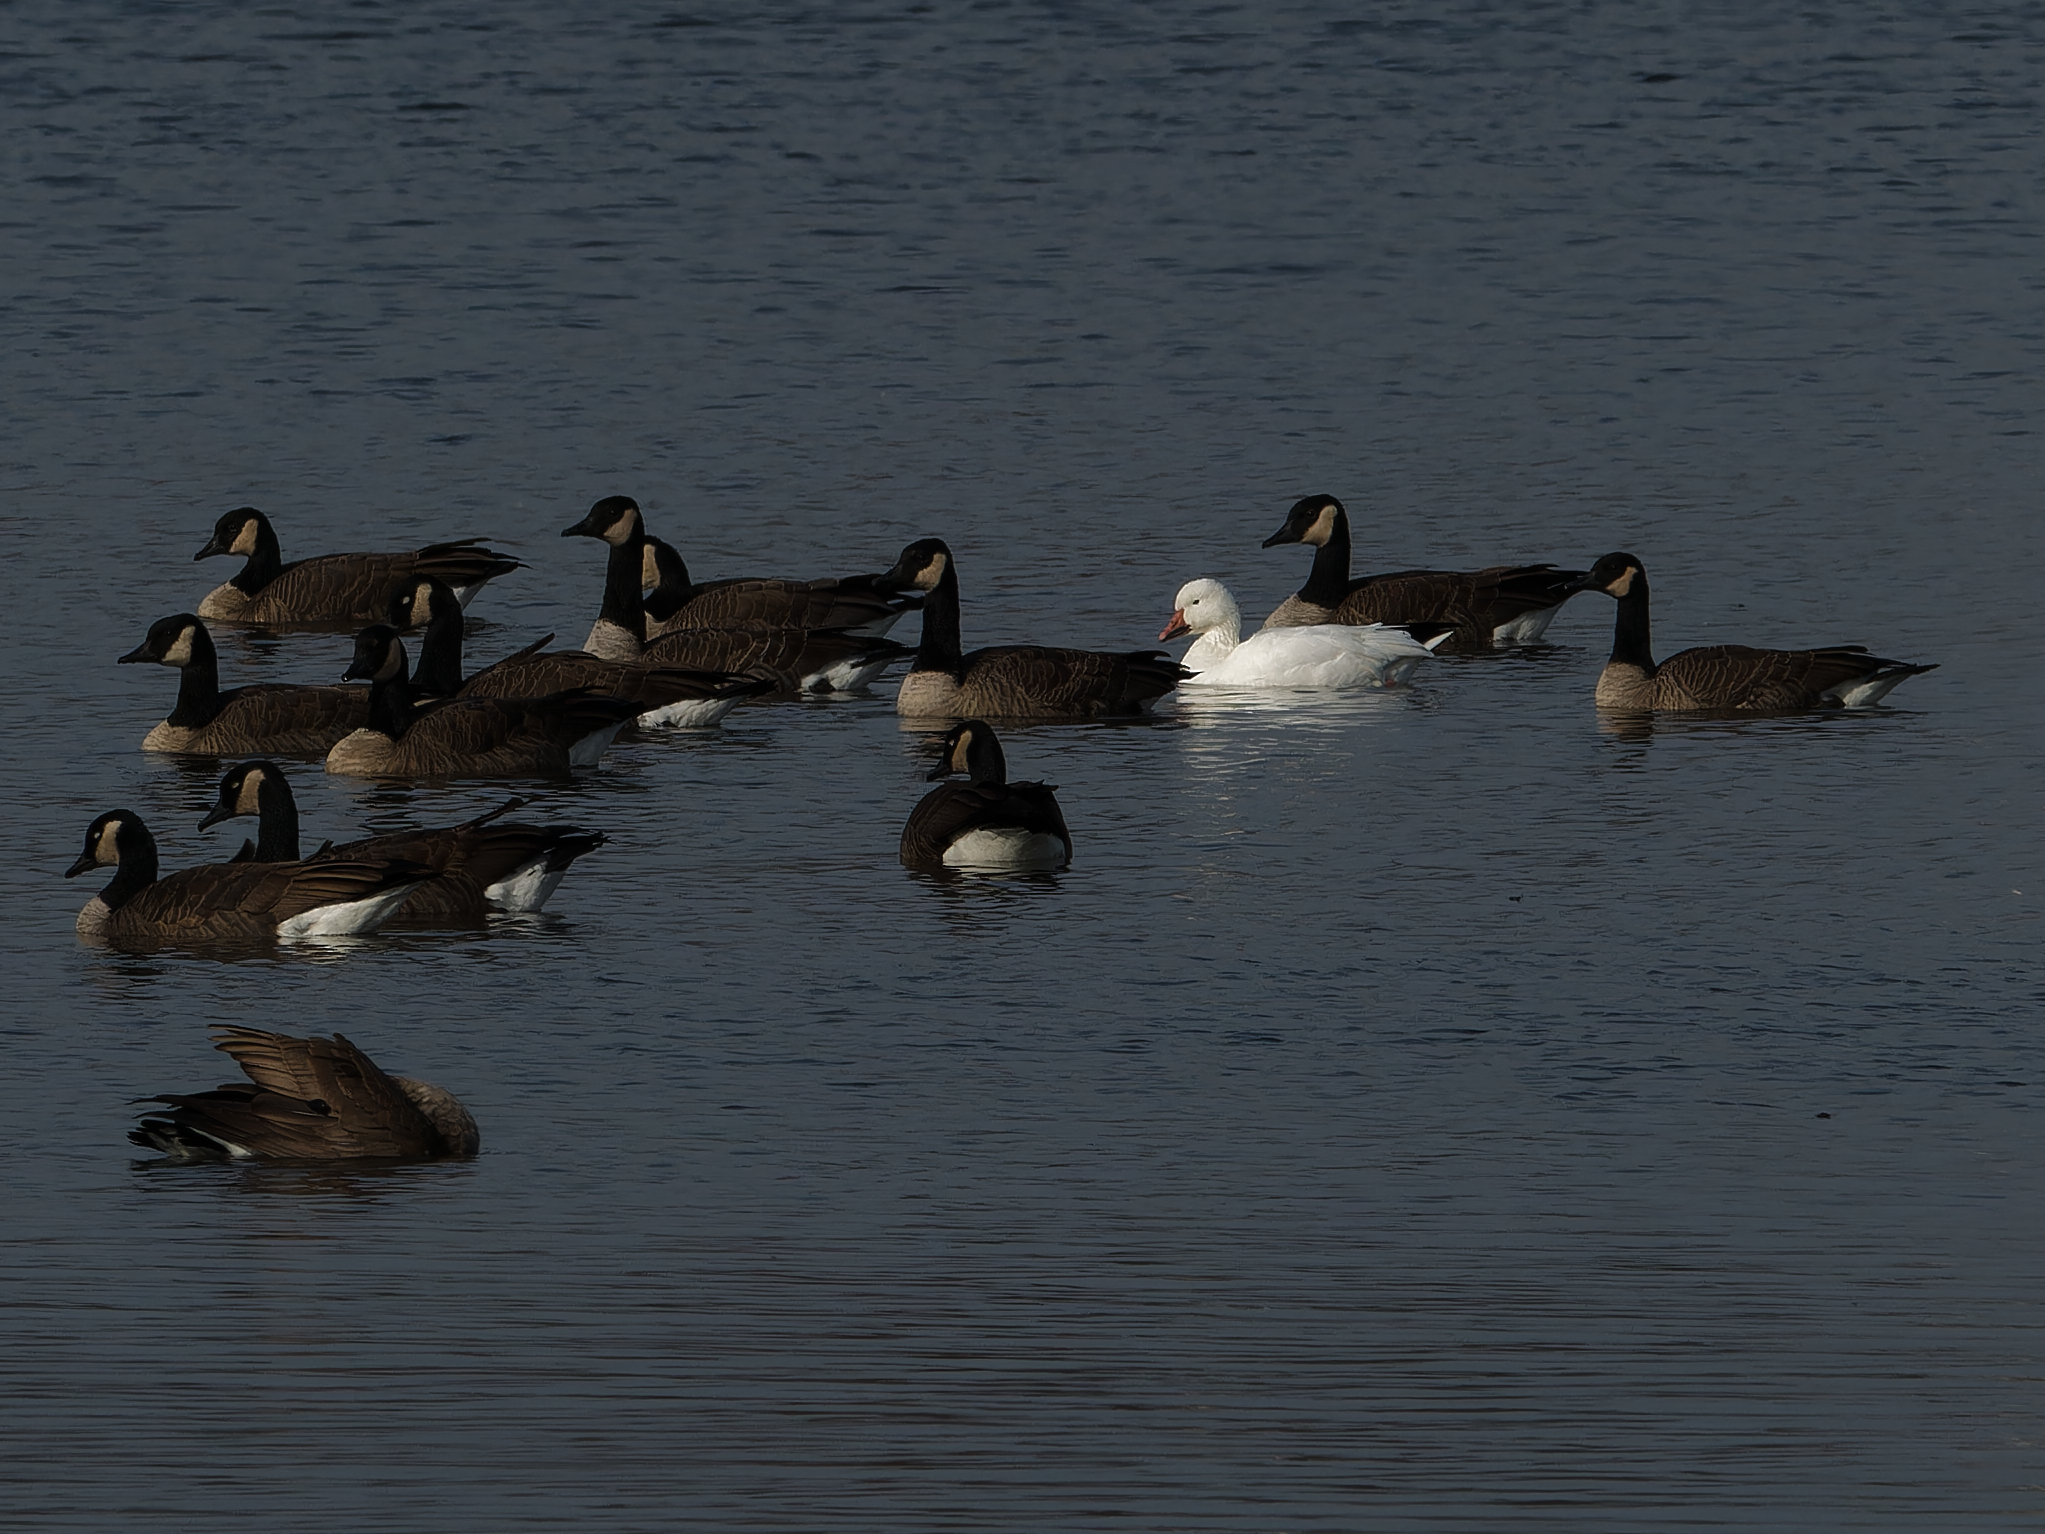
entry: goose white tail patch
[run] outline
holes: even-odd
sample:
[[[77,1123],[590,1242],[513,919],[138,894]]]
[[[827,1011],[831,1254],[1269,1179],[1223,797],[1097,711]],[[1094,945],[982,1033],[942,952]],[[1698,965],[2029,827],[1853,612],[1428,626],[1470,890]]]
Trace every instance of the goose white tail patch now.
[[[1867,679],[1834,689],[1826,695],[1836,698],[1846,708],[1863,708],[1877,703],[1892,690],[1915,673],[1901,672]]]
[[[487,887],[485,893],[487,900],[508,911],[519,912],[540,911],[558,888],[568,870],[564,868],[550,870],[542,857],[522,866],[503,879]]]
[[[569,755],[570,765],[578,767],[594,766],[620,733],[624,722],[620,721],[578,739],[571,748]]]
[[[314,939],[360,935],[373,931],[398,909],[411,894],[413,886],[405,885],[364,899],[317,907],[281,922],[278,928],[278,938],[285,940]]]
[[[683,701],[661,707],[637,716],[637,723],[644,727],[699,728],[717,725],[743,700],[738,697]]]
[[[945,866],[964,869],[1054,869],[1066,863],[1066,847],[1058,837],[1013,827],[974,830],[961,836],[946,849],[942,860]]]
[[[881,675],[892,661],[892,655],[877,659],[863,658],[849,658],[805,676],[802,681],[803,690],[815,692],[827,691],[850,692],[865,687]]]
[[[1529,643],[1538,642],[1560,609],[1559,605],[1529,612],[1495,628],[1492,636],[1494,644]]]

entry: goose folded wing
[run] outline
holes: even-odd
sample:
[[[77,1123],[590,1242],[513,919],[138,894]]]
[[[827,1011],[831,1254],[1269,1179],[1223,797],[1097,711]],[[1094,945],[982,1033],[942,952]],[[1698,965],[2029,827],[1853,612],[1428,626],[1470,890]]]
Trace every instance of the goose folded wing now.
[[[332,1122],[328,1142],[343,1138],[355,1148],[342,1153],[363,1156],[402,1156],[432,1153],[440,1143],[439,1134],[394,1079],[342,1035],[300,1038],[231,1025],[216,1030],[216,1047],[230,1055],[258,1088],[315,1110],[323,1106]]]

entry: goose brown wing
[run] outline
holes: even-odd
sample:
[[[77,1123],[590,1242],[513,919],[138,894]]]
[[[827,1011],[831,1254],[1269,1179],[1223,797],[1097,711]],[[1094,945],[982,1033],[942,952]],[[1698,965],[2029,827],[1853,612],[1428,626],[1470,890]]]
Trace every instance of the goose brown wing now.
[[[228,1026],[216,1029],[216,1047],[229,1055],[259,1089],[316,1110],[324,1105],[331,1127],[325,1131],[331,1143],[353,1146],[322,1153],[361,1156],[412,1156],[437,1154],[442,1138],[393,1078],[343,1036],[300,1038],[251,1028]]]
[[[980,649],[963,657],[959,673],[962,706],[973,714],[1017,717],[1035,715],[1080,716],[1130,712],[1173,689],[1187,673],[1163,651],[1117,653],[1034,646],[1009,646]]]
[[[395,587],[420,575],[434,575],[458,590],[520,567],[520,562],[469,539],[432,545],[416,551],[322,555],[288,564],[251,600],[251,621],[380,622],[386,617],[389,599]]]
[[[950,783],[939,784],[918,802],[904,826],[900,843],[900,860],[911,867],[941,867],[946,850],[960,837],[980,828],[1016,828],[1057,837],[1064,843],[1069,859],[1072,843],[1052,789],[1043,783]]]
[[[566,824],[540,825],[499,819],[530,801],[514,798],[487,814],[455,826],[390,832],[332,849],[332,857],[397,859],[417,863],[442,874],[474,899],[465,903],[481,906],[486,888],[543,859],[551,866],[562,866],[605,842],[605,834]],[[439,884],[430,884],[413,901],[433,908],[445,903],[433,900]]]
[[[587,736],[634,716],[638,709],[626,701],[583,690],[532,698],[460,698],[422,712],[414,721],[398,745],[416,760],[447,761],[454,765],[505,749],[529,746],[565,749]]]
[[[610,696],[628,699],[649,710],[684,701],[696,701],[725,696],[735,689],[745,692],[757,691],[754,680],[731,672],[607,660],[578,651],[541,654],[526,652],[507,658],[465,682],[458,697],[531,697],[584,688]]]
[[[222,751],[309,755],[322,754],[345,735],[367,723],[369,689],[361,686],[254,684],[222,693],[216,713],[204,728],[198,740]]]
[[[902,604],[859,584],[830,579],[807,581],[756,579],[736,579],[703,584],[662,624],[662,632],[681,627],[714,628],[736,624],[799,628],[852,628],[889,618],[903,610]]]
[[[1873,656],[1862,645],[1791,651],[1728,645],[1693,648],[1672,656],[1655,670],[1654,684],[1659,692],[1679,692],[1691,701],[1677,706],[1758,710],[1806,708],[1821,701],[1829,690],[1859,680],[1897,663]]]
[[[842,662],[870,656],[910,654],[909,649],[893,641],[845,633],[841,630],[777,628],[757,625],[749,627],[684,628],[668,630],[647,645],[642,659],[659,664],[771,678],[786,690],[800,687],[803,678]]]

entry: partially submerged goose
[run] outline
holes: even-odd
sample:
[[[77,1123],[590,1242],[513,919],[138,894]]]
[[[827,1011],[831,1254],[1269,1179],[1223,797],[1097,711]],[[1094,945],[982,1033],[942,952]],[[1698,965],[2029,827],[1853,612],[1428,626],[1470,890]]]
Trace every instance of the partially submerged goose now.
[[[892,589],[886,572],[806,581],[744,578],[694,583],[678,550],[647,534],[642,552],[642,585],[649,588],[644,600],[649,640],[673,629],[753,626],[834,629],[875,637],[883,636],[904,613],[921,607],[921,597]]]
[[[899,856],[909,868],[1056,869],[1069,865],[1072,841],[1052,786],[1039,782],[1008,782],[1004,752],[994,731],[984,720],[968,720],[954,727],[944,738],[942,761],[928,776],[931,781],[966,772],[970,782],[948,782],[926,794],[913,810],[902,832]]]
[[[1833,705],[1864,707],[1875,703],[1906,678],[1937,668],[1876,657],[1860,645],[1789,651],[1725,645],[1686,649],[1657,664],[1651,654],[1650,592],[1642,563],[1632,554],[1617,552],[1602,557],[1577,583],[1578,589],[1599,589],[1617,600],[1614,647],[1596,686],[1595,705],[1612,709],[1778,711]]]
[[[325,760],[328,773],[362,776],[497,776],[552,775],[595,763],[638,709],[632,702],[579,690],[534,699],[462,698],[414,706],[405,650],[394,629],[378,623],[361,631],[348,677],[372,680],[368,723],[335,745]]]
[[[774,679],[636,661],[607,660],[581,651],[547,651],[552,634],[465,679],[462,674],[465,616],[450,588],[434,577],[415,577],[392,596],[390,619],[393,628],[424,623],[419,659],[412,678],[415,692],[424,697],[537,697],[580,688],[638,703],[640,726],[706,727],[717,723],[743,700],[778,690]]]
[[[305,861],[401,859],[422,866],[439,876],[421,885],[402,909],[402,920],[478,917],[491,907],[522,913],[541,910],[576,859],[606,843],[604,833],[567,825],[538,825],[501,819],[528,801],[512,799],[496,810],[451,827],[410,829],[322,847]],[[299,822],[295,796],[282,769],[273,762],[259,760],[238,765],[221,778],[215,806],[198,825],[201,830],[236,817],[253,816],[258,820],[258,840],[245,846],[236,861],[289,864],[299,861]]]
[[[1454,626],[1456,644],[1476,647],[1537,641],[1584,573],[1547,565],[1497,566],[1467,573],[1417,570],[1350,578],[1350,530],[1344,505],[1332,496],[1315,495],[1296,502],[1280,530],[1265,541],[1262,547],[1304,543],[1316,549],[1308,581],[1265,619],[1265,629],[1332,623],[1446,623]]]
[[[1241,613],[1231,593],[1218,581],[1201,577],[1182,586],[1174,598],[1174,611],[1159,640],[1191,634],[1196,638],[1180,662],[1191,673],[1180,685],[1250,688],[1320,688],[1394,685],[1401,682],[1453,632],[1442,626],[1425,643],[1403,626],[1326,624],[1303,627],[1266,628],[1244,640],[1240,637]]]
[[[447,1090],[412,1078],[388,1075],[344,1036],[302,1038],[240,1026],[217,1026],[215,1047],[232,1057],[248,1079],[224,1084],[211,1091],[137,1099],[154,1104],[128,1140],[180,1162],[387,1160],[417,1160],[475,1156],[480,1146],[479,1128],[466,1108]]]
[[[180,672],[178,698],[170,715],[148,732],[141,745],[145,750],[212,755],[264,752],[319,756],[368,719],[368,690],[358,686],[255,684],[221,691],[216,647],[204,623],[194,614],[178,614],[153,623],[142,643],[118,659],[121,664],[151,662],[175,668]]]
[[[244,568],[201,601],[200,617],[249,625],[338,624],[381,621],[393,587],[409,576],[428,573],[446,581],[465,605],[487,581],[521,567],[520,561],[483,546],[479,538],[440,543],[413,551],[325,555],[284,564],[276,535],[266,515],[250,506],[223,514],[195,561],[222,555],[245,556]]]
[[[770,677],[781,691],[858,691],[911,651],[891,640],[837,630],[775,627],[761,624],[669,629],[649,642],[642,580],[649,543],[636,501],[620,496],[598,501],[581,521],[563,531],[563,536],[595,536],[609,545],[603,606],[583,648],[607,659]]]
[[[117,868],[114,878],[81,910],[76,926],[80,937],[117,942],[200,942],[328,937],[369,933],[394,914],[431,870],[396,859],[345,859],[276,865],[233,863],[203,865],[158,879],[158,849],[145,824],[129,810],[114,810],[98,816],[87,830],[83,851],[66,872],[67,879],[104,866]]]
[[[897,713],[913,716],[1089,718],[1140,713],[1157,698],[1171,691],[1187,673],[1161,650],[1115,653],[1028,645],[996,646],[962,654],[959,587],[954,557],[945,542],[932,537],[908,545],[889,578],[925,592],[921,640],[913,667],[897,695]]]

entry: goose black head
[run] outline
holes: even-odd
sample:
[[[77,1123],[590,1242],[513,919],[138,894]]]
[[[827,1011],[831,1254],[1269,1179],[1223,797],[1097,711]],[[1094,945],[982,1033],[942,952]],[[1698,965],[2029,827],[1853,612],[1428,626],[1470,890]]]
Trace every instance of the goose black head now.
[[[947,544],[942,539],[926,538],[906,545],[895,566],[882,577],[881,582],[896,590],[913,589],[928,592],[936,587],[951,564],[952,556]]]
[[[433,575],[418,575],[394,587],[387,609],[387,621],[392,628],[402,630],[423,627],[434,619],[462,615],[460,600],[446,582]]]
[[[641,510],[636,500],[627,496],[610,496],[597,501],[579,522],[563,530],[562,536],[585,536],[598,538],[614,546],[622,545],[642,530]]]
[[[93,821],[85,835],[83,851],[64,874],[66,878],[76,877],[95,868],[119,866],[124,852],[150,842],[150,836],[140,819],[130,811],[114,810],[102,814]]]
[[[282,780],[281,769],[272,761],[256,760],[237,765],[221,778],[215,805],[199,823],[197,829],[204,830],[228,819],[260,816],[260,796],[265,784],[272,779]]]
[[[214,556],[227,555],[247,556],[256,553],[262,537],[269,529],[267,518],[254,507],[242,507],[224,514],[217,520],[210,539],[194,556],[195,562]]]
[[[180,668],[190,665],[197,659],[210,658],[212,647],[209,635],[202,621],[194,614],[184,613],[162,619],[151,625],[142,643],[117,659],[121,664],[150,662]]]
[[[343,680],[387,681],[404,675],[406,670],[406,651],[395,630],[386,624],[368,626],[357,635],[352,663],[344,674]]]
[[[1302,543],[1318,547],[1327,544],[1334,533],[1337,519],[1346,515],[1342,503],[1334,497],[1326,495],[1314,495],[1298,500],[1289,511],[1285,524],[1261,545],[1266,548],[1287,544]]]
[[[957,774],[966,774],[975,782],[1006,780],[1005,754],[992,728],[983,720],[966,720],[953,727],[943,739],[939,764],[927,775],[926,781],[936,781]]]
[[[1644,567],[1636,556],[1623,552],[1614,552],[1599,558],[1586,575],[1566,588],[1568,592],[1598,589],[1615,598],[1624,598],[1634,590],[1636,582],[1645,583]]]

